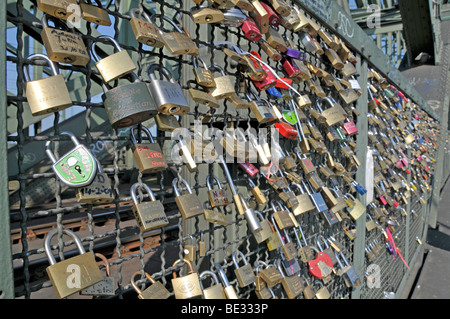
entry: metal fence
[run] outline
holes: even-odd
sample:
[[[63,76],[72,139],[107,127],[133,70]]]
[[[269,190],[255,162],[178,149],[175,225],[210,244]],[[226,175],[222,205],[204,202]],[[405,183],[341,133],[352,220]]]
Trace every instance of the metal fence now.
[[[8,23],[7,43],[18,42],[16,47],[7,50],[8,90],[7,102],[17,120],[17,127],[8,134],[8,160],[10,237],[8,242],[12,247],[14,298],[55,298],[54,290],[45,271],[48,263],[43,244],[44,235],[53,227],[59,230],[53,253],[66,259],[77,254],[73,241],[62,235],[62,228],[74,230],[89,251],[102,253],[107,257],[116,283],[115,298],[136,298],[136,293],[131,284],[131,275],[137,271],[146,272],[159,281],[173,294],[171,283],[172,271],[180,269],[180,265],[173,266],[174,261],[184,256],[183,250],[192,238],[207,245],[204,256],[197,256],[193,266],[199,273],[205,270],[216,271],[215,264],[221,264],[240,298],[256,298],[254,285],[241,288],[235,275],[231,253],[240,250],[251,265],[260,260],[271,264],[281,257],[279,250],[269,251],[265,242],[258,244],[248,228],[245,218],[236,211],[233,204],[217,209],[227,215],[229,224],[225,226],[207,222],[202,215],[185,220],[176,206],[172,184],[174,177],[185,178],[203,203],[208,201],[206,178],[208,174],[217,175],[230,196],[230,186],[222,169],[217,163],[199,163],[196,172],[188,171],[184,165],[171,160],[169,155],[176,142],[169,133],[157,129],[153,118],[142,125],[149,127],[168,158],[169,170],[153,174],[141,174],[132,159],[129,128],[113,129],[109,123],[99,96],[102,92],[101,81],[95,65],[90,62],[85,68],[60,63],[60,68],[72,95],[74,115],[66,111],[52,114],[46,128],[44,119],[34,119],[29,114],[24,85],[23,67],[29,54],[42,50],[40,35],[42,27],[40,20],[42,14],[30,0],[7,4],[6,14]],[[219,41],[228,41],[249,52],[254,50],[275,70],[283,75],[281,62],[270,60],[259,44],[246,40],[241,29],[220,24],[194,24],[190,16],[192,4],[179,1],[111,1],[104,3],[112,22],[110,27],[98,27],[83,21],[79,29],[88,48],[101,33],[106,33],[118,41],[123,49],[127,50],[137,66],[136,74],[142,82],[150,83],[146,70],[150,63],[156,63],[168,67],[179,84],[187,91],[194,80],[192,59],[187,55],[172,55],[167,50],[150,47],[135,41],[129,24],[131,7],[159,13],[182,23],[200,50],[200,54],[208,64],[219,64],[234,82],[241,80],[249,86],[253,84],[224,53]],[[384,292],[397,292],[408,272],[398,255],[394,259],[385,246],[385,239],[379,228],[366,233],[366,213],[354,224],[344,211],[342,221],[329,225],[321,214],[312,212],[300,215],[295,219],[302,226],[307,243],[314,245],[319,235],[335,238],[347,258],[355,267],[361,280],[360,287],[348,289],[342,276],[334,275],[326,285],[333,298],[384,298]],[[59,155],[69,148],[68,138],[59,134],[64,131],[71,131],[92,151],[111,180],[115,200],[110,204],[83,204],[76,202],[75,189],[64,186],[51,170],[51,164],[44,151],[45,142],[52,140]],[[361,95],[357,102],[347,106],[335,87],[320,80],[325,93],[346,107],[354,106],[354,111],[347,109],[359,131],[358,135],[346,137],[346,141],[355,143],[360,165],[347,165],[351,176],[365,188],[366,154],[367,146],[374,151],[389,126],[368,123],[368,118],[376,113],[367,109],[368,93],[366,86],[369,80],[382,92],[380,85],[370,76],[371,62],[355,52]],[[405,211],[386,205],[388,220],[396,220],[397,224],[391,227],[397,245],[410,267],[420,246],[417,239],[423,239],[428,212],[425,204],[430,194],[421,175],[431,176],[419,165],[409,165],[416,170],[414,179],[402,169],[395,169],[404,179],[409,188],[413,181],[418,193],[411,191],[405,203],[398,200]],[[190,112],[178,118],[179,124],[195,134],[194,121],[203,120],[202,129],[237,127],[263,129],[249,109],[237,109],[228,100],[222,100],[219,108],[215,110],[190,100]],[[158,199],[163,202],[170,225],[156,230],[141,232],[133,215],[130,186],[137,182],[149,185]],[[227,165],[240,194],[269,221],[272,210],[269,202],[278,199],[278,195],[259,172],[253,179],[269,200],[267,204],[257,204],[249,189],[246,173],[236,163]],[[288,36],[299,49],[305,51],[305,61],[339,77],[326,56],[307,52],[297,33],[280,26],[279,33]],[[421,131],[436,122],[423,111],[412,109],[402,102],[399,110],[407,123],[416,113],[420,115]],[[380,266],[381,285],[371,289],[365,278],[367,268],[372,264]],[[335,160],[345,165],[351,161],[343,154],[340,143],[331,143],[325,138],[326,147]],[[309,95],[314,105],[318,97],[305,80],[292,85],[299,92]],[[340,175],[335,179],[342,194],[357,192]],[[309,157],[318,166],[324,162],[326,154],[312,148]],[[380,246],[372,261],[365,251],[365,247],[373,242]],[[308,274],[307,264],[300,261],[302,278],[313,284],[316,280]],[[351,241],[342,228],[354,225],[357,237]],[[380,113],[380,118],[396,109],[394,99],[385,97],[389,112]],[[282,286],[278,283],[272,290],[279,298],[288,298]],[[297,141],[282,138],[281,145],[291,152]],[[327,128],[305,111],[310,123],[316,123],[325,137]],[[320,17],[306,11],[305,15],[320,25],[329,28]],[[407,150],[408,158],[418,157],[412,153],[421,146],[415,141]],[[38,76],[43,71],[48,74],[48,70],[36,63],[32,74]],[[407,192],[404,186],[398,192],[391,188],[388,193],[394,198]],[[429,158],[433,158],[435,149],[429,141],[427,145]],[[142,289],[150,284],[144,276],[137,283]],[[369,131],[376,127],[375,143],[369,139]],[[320,174],[326,186],[333,187],[333,181]],[[289,108],[283,98],[276,101],[280,108]],[[298,6],[303,13],[305,3],[287,2],[292,6]],[[405,89],[392,80],[393,87],[401,91]],[[295,172],[307,178],[298,164]],[[77,294],[68,298],[91,298]],[[411,127],[416,136],[420,128]],[[364,205],[366,197],[357,195]],[[106,47],[101,47],[107,54],[112,52]],[[292,230],[291,239],[298,246]],[[383,230],[388,225],[380,220]]]

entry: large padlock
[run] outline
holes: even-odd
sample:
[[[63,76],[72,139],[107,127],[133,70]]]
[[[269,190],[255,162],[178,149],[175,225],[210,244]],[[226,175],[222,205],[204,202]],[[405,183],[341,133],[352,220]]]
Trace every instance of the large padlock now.
[[[80,8],[78,4],[78,0],[68,0],[64,1],[56,0],[37,0],[37,7],[39,10],[62,20],[66,20],[71,18],[72,14],[69,13],[73,12],[80,12]]]
[[[81,36],[75,32],[74,28],[70,28],[64,22],[53,18],[55,25],[55,29],[48,26],[49,15],[44,14],[41,19],[43,27],[41,34],[42,41],[45,47],[49,59],[55,62],[84,66],[90,61],[90,57],[88,53],[85,45]],[[60,29],[57,28],[59,24],[64,28]]]
[[[345,114],[346,114],[342,107],[337,103],[336,103],[330,98],[326,97],[319,100],[317,106],[320,110],[320,103],[323,101],[327,102],[331,107],[324,110],[321,114],[325,119],[325,124],[329,127],[344,121],[346,117]]]
[[[221,184],[220,181],[217,176],[213,175],[208,175],[206,178],[206,182],[208,190],[208,194],[210,202],[212,207],[223,206],[227,205],[230,203],[227,195],[225,189],[223,189]],[[219,189],[213,189],[212,180],[213,179],[214,179],[218,185]]]
[[[78,202],[91,204],[108,203],[112,202],[114,199],[114,192],[107,174],[103,172],[99,161],[96,158],[97,166],[97,172],[94,180],[88,185],[77,189],[76,196]]]
[[[111,276],[110,271],[110,266],[108,261],[106,257],[99,253],[95,253],[95,257],[100,258],[105,266],[106,273],[106,277],[104,277],[102,281],[98,282],[91,286],[80,291],[80,295],[99,296],[115,296],[115,279]]]
[[[74,241],[80,254],[76,256],[63,260],[57,263],[55,257],[52,255],[50,242],[53,237],[58,234],[58,230],[56,228],[48,232],[44,241],[44,249],[50,264],[46,269],[46,271],[58,297],[59,298],[64,298],[80,291],[94,284],[103,280],[103,276],[95,260],[94,254],[91,252],[86,252],[80,239],[72,231],[65,229],[62,230],[63,234],[69,235]]]
[[[110,26],[111,22],[109,14],[106,9],[104,9],[102,4],[100,0],[95,0],[96,6],[93,5],[91,0],[84,0],[80,0],[80,4],[81,14],[82,18],[87,21],[96,24],[106,26]]]
[[[149,130],[142,126],[141,128],[147,137],[149,142],[142,143],[144,142],[141,139],[137,140],[134,132],[137,128],[138,132],[140,127],[132,127],[131,132],[132,147],[131,148],[136,162],[140,172],[144,174],[147,173],[154,173],[159,171],[166,170],[168,166],[165,157],[159,144],[155,142]]]
[[[190,109],[181,87],[176,81],[168,69],[159,64],[150,64],[147,70],[148,75],[150,80],[149,89],[154,102],[159,112],[172,115],[182,115],[187,113]],[[155,73],[156,70],[167,79],[166,81],[157,79]]]
[[[104,102],[104,106],[111,124],[115,128],[127,127],[141,123],[151,118],[155,117],[158,112],[155,104],[150,93],[146,83],[140,81],[134,72],[126,76],[131,78],[132,82],[127,84],[120,85],[110,89],[106,83],[102,85],[104,92],[102,98]]]
[[[218,77],[214,77],[214,81],[216,85],[214,88],[210,88],[210,94],[218,100],[229,98],[235,94],[236,94],[236,90],[234,85],[231,79],[220,66],[215,64],[208,66],[208,70],[211,70],[211,72],[219,71],[222,75]]]
[[[233,263],[235,267],[234,272],[238,281],[239,284],[242,288],[247,286],[255,282],[256,281],[256,277],[254,272],[251,266],[248,262],[245,256],[240,250],[233,252],[232,257]],[[244,264],[243,266],[239,266],[238,258],[237,254],[239,254]]]
[[[225,294],[223,285],[219,282],[219,280],[217,276],[214,272],[207,270],[206,270],[199,274],[200,283],[201,287],[202,287],[204,299],[227,299],[226,295]],[[206,288],[203,287],[202,280],[208,276],[209,276],[213,278],[213,280],[214,284]]]
[[[34,54],[27,57],[27,59],[32,61],[37,60],[42,60],[46,61],[52,72],[52,76],[35,80],[30,80],[28,64],[23,65],[24,78],[26,82],[25,90],[27,99],[32,115],[37,116],[60,111],[68,107],[72,106],[72,101],[67,87],[63,75],[58,73],[57,64],[53,63],[45,54]]]
[[[119,78],[136,70],[136,66],[127,51],[124,50],[123,51],[118,42],[111,37],[105,35],[101,35],[95,39],[92,43],[91,49],[91,53],[97,69],[101,75],[105,83],[113,81]],[[97,53],[96,48],[97,44],[100,40],[105,40],[114,46],[117,52],[102,59]]]
[[[333,264],[331,258],[326,253],[318,251],[315,247],[310,247],[317,252],[315,259],[308,261],[308,269],[310,274],[317,278],[322,279],[326,278],[330,276],[333,270]]]
[[[166,47],[171,54],[176,55],[184,55],[184,54],[197,56],[199,51],[197,45],[192,40],[187,33],[180,29],[176,23],[167,17],[160,14],[154,14],[149,17],[152,23],[158,27],[161,37]],[[158,17],[167,22],[174,28],[174,32],[164,32],[162,28],[157,26],[156,19]]]
[[[163,204],[155,198],[154,194],[147,184],[142,184],[136,183],[131,186],[130,191],[133,203],[132,211],[139,227],[142,232],[157,228],[160,228],[168,225],[169,223],[168,219],[165,213]],[[137,188],[142,188],[149,194],[150,201],[139,201],[137,195]]]
[[[173,274],[173,279],[171,280],[176,300],[177,299],[186,299],[202,297],[203,296],[203,292],[201,287],[199,278],[198,273],[193,270],[192,264],[188,260],[184,259],[179,259],[174,262],[175,263],[171,266],[174,267],[183,260],[189,267],[189,273],[186,275],[181,277],[177,277],[174,269]]]
[[[180,178],[180,182],[184,184],[188,193],[181,195],[178,186],[178,178],[175,178],[172,182],[172,186],[174,191],[175,197],[175,201],[179,209],[183,219],[187,219],[193,217],[203,214],[202,206],[197,196],[193,193],[191,188],[186,180]]]
[[[145,273],[146,278],[150,281],[151,285],[144,290],[143,291],[139,288],[134,280],[135,277],[141,273],[140,271],[136,271],[131,278],[131,282],[132,286],[138,294],[138,299],[168,299],[171,294],[164,285],[160,282],[155,280],[147,273]]]
[[[82,187],[91,184],[95,177],[97,172],[97,163],[95,158],[87,148],[87,147],[79,143],[78,139],[70,132],[61,132],[60,135],[66,135],[70,136],[71,140],[76,146],[58,159],[56,158],[51,150],[52,141],[47,141],[45,145],[45,150],[47,155],[53,163],[52,168],[58,178],[65,184],[70,187]]]
[[[164,43],[162,39],[158,29],[151,21],[149,15],[145,11],[141,12],[139,8],[134,8],[130,10],[130,17],[131,15],[130,23],[134,34],[137,41],[143,44],[145,44],[156,48],[160,48],[164,47]]]

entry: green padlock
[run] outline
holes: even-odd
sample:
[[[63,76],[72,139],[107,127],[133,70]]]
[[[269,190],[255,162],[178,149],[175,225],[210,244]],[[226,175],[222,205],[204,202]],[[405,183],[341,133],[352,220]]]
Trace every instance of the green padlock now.
[[[285,120],[289,123],[293,125],[297,124],[298,120],[297,117],[293,111],[289,110],[283,110],[282,113],[284,120]]]
[[[53,163],[52,167],[58,178],[65,184],[70,187],[82,187],[91,184],[95,177],[97,172],[97,163],[94,157],[88,149],[84,145],[80,144],[77,138],[71,132],[63,132],[59,135],[68,135],[76,146],[73,149],[57,160],[50,148],[52,141],[47,141],[45,145],[46,153],[52,162]]]

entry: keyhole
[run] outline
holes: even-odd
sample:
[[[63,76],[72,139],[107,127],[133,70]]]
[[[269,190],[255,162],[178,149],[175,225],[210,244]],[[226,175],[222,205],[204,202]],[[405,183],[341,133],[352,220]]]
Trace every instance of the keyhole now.
[[[81,168],[79,165],[77,165],[73,168],[81,175],[82,175]]]

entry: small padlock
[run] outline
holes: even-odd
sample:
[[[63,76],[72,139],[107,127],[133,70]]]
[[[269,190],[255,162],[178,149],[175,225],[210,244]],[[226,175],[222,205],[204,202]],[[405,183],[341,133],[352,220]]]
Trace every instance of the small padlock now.
[[[58,73],[57,64],[53,63],[45,54],[34,54],[27,57],[27,59],[32,61],[37,60],[42,60],[46,61],[52,72],[52,76],[35,80],[30,80],[28,64],[23,65],[24,78],[26,83],[25,91],[30,110],[33,116],[38,116],[60,111],[68,107],[72,106],[72,101],[67,87],[63,75]]]
[[[142,139],[137,140],[134,131],[137,129],[139,132],[139,126],[131,127],[131,136],[132,144],[131,149],[132,151],[139,170],[143,174],[150,173],[154,173],[159,171],[166,170],[168,166],[164,155],[159,144],[155,142],[150,132],[147,128],[142,126],[141,129],[146,135],[149,142],[143,143]]]
[[[160,48],[164,47],[164,43],[159,32],[158,28],[151,22],[150,17],[145,11],[140,12],[140,8],[134,8],[130,10],[130,17],[131,15],[130,23],[137,42],[139,42],[156,48]]]
[[[187,219],[193,217],[203,214],[203,210],[200,202],[197,196],[193,193],[191,188],[186,180],[180,178],[180,182],[184,184],[188,193],[181,195],[177,185],[178,185],[178,178],[175,178],[172,182],[172,186],[174,191],[175,197],[175,201],[179,209],[183,219]]]
[[[71,18],[72,16],[71,12],[80,12],[80,8],[78,4],[78,0],[69,0],[65,1],[53,0],[37,0],[37,8],[41,11],[62,20],[66,20]]]
[[[203,296],[203,292],[201,288],[199,277],[197,272],[195,272],[191,264],[188,260],[184,259],[179,259],[174,262],[175,263],[171,266],[174,267],[183,260],[189,267],[189,273],[186,275],[181,277],[177,277],[174,269],[173,274],[173,279],[171,280],[176,300],[177,299],[186,299],[202,297]]]
[[[188,244],[184,244],[183,251],[184,256],[183,258],[189,261],[195,261],[197,256],[197,243],[195,239],[192,235],[189,235],[188,238],[190,239],[190,243]]]
[[[107,26],[111,26],[111,21],[109,17],[109,13],[104,9],[102,4],[100,0],[95,0],[97,6],[92,5],[92,0],[87,0],[88,3],[86,3],[86,0],[80,0],[80,6],[82,18],[87,21],[93,23],[100,25]]]
[[[217,176],[213,175],[208,175],[206,178],[206,182],[208,190],[208,194],[210,201],[212,207],[223,206],[227,205],[230,203],[227,195],[225,190],[223,189],[221,184],[220,181]],[[215,180],[219,188],[214,190],[211,182],[211,178]]]
[[[254,182],[252,179],[248,178],[247,180],[249,184],[251,192],[258,204],[264,204],[267,202],[267,198],[264,195],[260,189]]]
[[[220,283],[218,278],[214,272],[207,270],[206,270],[199,274],[200,283],[203,293],[204,299],[227,299],[226,295],[225,294],[223,285]],[[204,288],[202,281],[206,276],[209,276],[213,278],[214,285],[210,286],[211,287]]]
[[[249,92],[246,92],[246,96],[249,102],[249,105],[250,109],[260,124],[264,124],[272,122],[277,120],[277,118],[273,113],[272,108],[268,105],[266,101],[262,100],[256,93],[253,89],[250,89]],[[249,95],[252,94],[256,100],[252,100],[254,99]]]
[[[330,299],[331,297],[331,295],[329,291],[325,285],[320,281],[315,281],[317,282],[314,282],[313,286],[319,285],[320,287],[316,292],[315,290],[315,294],[317,298],[318,299]]]
[[[252,232],[257,243],[260,243],[268,239],[272,234],[272,230],[268,220],[264,218],[261,212],[257,211],[255,211],[255,213],[258,217],[259,218],[260,228],[253,232]]]
[[[95,39],[92,43],[91,49],[91,53],[97,69],[101,75],[105,83],[113,81],[119,78],[136,70],[136,66],[127,51],[124,50],[123,51],[118,42],[111,37],[105,35],[101,35]],[[100,40],[105,40],[114,46],[117,52],[102,59],[97,53],[96,48],[97,44]]]
[[[58,159],[56,159],[50,148],[51,148],[52,141],[47,141],[45,145],[45,150],[47,155],[53,163],[52,168],[58,178],[65,184],[70,187],[82,187],[91,184],[95,177],[97,172],[97,163],[95,158],[87,148],[87,147],[79,143],[78,139],[70,132],[61,132],[60,135],[66,135],[70,136],[71,140],[75,145],[75,148],[74,148]]]
[[[45,13],[41,19],[43,27],[41,34],[42,41],[45,47],[49,59],[53,61],[75,65],[84,66],[90,61],[90,57],[88,53],[85,45],[81,36],[75,32],[73,28],[69,28],[63,21],[55,22],[56,27],[59,23],[67,30],[63,30],[55,28],[50,28],[48,24],[49,16]]]
[[[103,276],[95,260],[94,254],[91,252],[86,252],[80,239],[71,231],[63,228],[62,233],[70,236],[74,241],[80,254],[76,256],[63,260],[57,263],[55,257],[52,255],[50,242],[53,237],[58,234],[58,230],[56,228],[48,232],[44,240],[44,249],[50,264],[46,269],[47,274],[59,299],[64,298],[80,291],[94,284],[103,280]]]
[[[226,213],[221,212],[213,209],[213,207],[207,207],[207,203],[209,206],[211,205],[209,201],[205,201],[204,204],[204,216],[205,220],[211,223],[217,223],[217,224],[226,226],[229,224]]]
[[[282,244],[281,249],[284,256],[287,261],[291,261],[292,260],[298,256],[298,252],[286,231],[286,229],[282,229],[283,233],[283,237],[280,230],[277,226],[277,224],[274,218],[274,216],[272,213],[271,218],[272,224],[280,239]]]
[[[255,282],[256,281],[256,277],[253,270],[251,266],[246,259],[244,255],[240,250],[233,252],[232,257],[233,263],[235,267],[234,272],[241,288],[243,288]],[[237,254],[239,254],[244,264],[244,265],[240,267],[239,265],[238,258]]]
[[[173,76],[167,68],[159,64],[150,64],[147,70],[150,82],[148,87],[154,102],[159,112],[172,115],[182,115],[187,113],[190,109],[189,104],[184,96],[182,88],[175,80]],[[166,81],[156,79],[155,72],[157,70],[168,80]]]
[[[199,52],[198,53],[198,48],[194,41],[190,37],[187,33],[180,29],[176,23],[167,17],[160,14],[154,14],[149,17],[153,24],[157,26],[165,46],[171,54],[176,55],[184,55],[184,54],[197,56]],[[161,17],[161,19],[167,21],[173,27],[175,31],[171,32],[164,32],[157,24],[155,20],[157,17]]]
[[[276,208],[274,201],[271,201],[270,203],[273,211],[273,215],[277,224],[278,228],[282,230],[286,228],[294,227],[295,226],[289,212],[286,210],[281,209],[281,210]]]
[[[244,21],[240,27],[245,36],[248,40],[257,42],[258,41],[262,38],[262,36],[261,32],[253,19],[249,17]]]
[[[141,232],[147,231],[152,229],[159,228],[166,226],[170,223],[169,222],[165,213],[163,204],[158,199],[157,201],[153,193],[148,185],[136,183],[131,186],[130,191],[133,203],[132,211],[134,215]],[[137,195],[137,189],[141,187],[144,188],[150,197],[150,201],[143,202],[138,200]]]
[[[108,175],[102,171],[100,163],[96,158],[97,166],[97,172],[95,178],[92,183],[86,186],[77,189],[76,196],[78,202],[91,204],[108,203],[112,202],[114,199],[114,192],[109,179]]]
[[[268,0],[268,1],[276,12],[280,15],[284,17],[285,17],[289,16],[291,12],[291,8],[288,3],[283,0]]]
[[[221,10],[217,8],[207,7],[201,7],[198,9],[194,7],[194,8],[191,9],[191,15],[194,22],[194,23],[199,24],[203,24],[220,23],[223,19],[224,21],[224,14]]]
[[[230,284],[228,279],[223,268],[222,268],[220,264],[216,263],[214,267],[215,267],[219,275],[220,280],[222,283],[224,287],[224,292],[226,296],[227,299],[239,299],[233,286]]]
[[[222,75],[219,77],[214,77],[214,81],[216,85],[216,87],[210,89],[210,94],[218,100],[228,98],[235,94],[236,92],[233,82],[231,80],[230,76],[226,75],[225,71],[218,65],[214,64],[207,67],[212,72],[219,71]]]
[[[194,73],[196,81],[199,85],[206,87],[216,87],[216,85],[213,74],[212,73],[209,69],[205,61],[200,57],[192,56],[192,61],[194,69]],[[198,61],[200,61],[203,65],[203,67],[199,66]]]
[[[99,253],[95,253],[95,256],[101,259],[106,269],[106,277],[103,278],[103,280],[81,291],[80,290],[80,295],[99,296],[115,296],[115,282],[114,277],[111,277],[110,270],[110,266],[108,261],[106,257]]]
[[[149,274],[145,273],[146,278],[150,281],[151,285],[143,291],[139,288],[134,280],[135,276],[136,276],[142,273],[140,271],[136,271],[131,278],[131,283],[133,287],[138,294],[138,299],[167,299],[170,297],[170,293],[161,282],[154,280]]]

